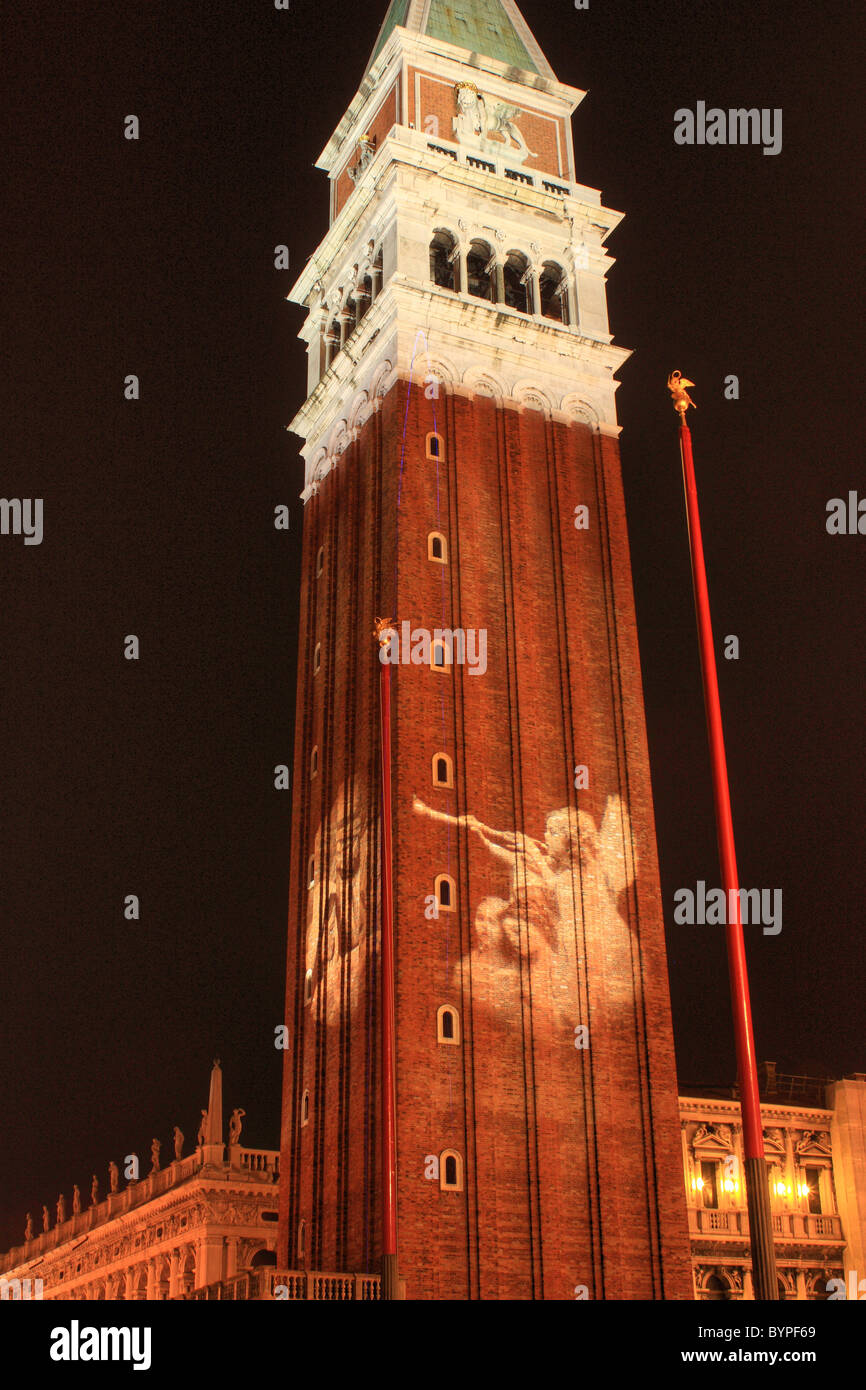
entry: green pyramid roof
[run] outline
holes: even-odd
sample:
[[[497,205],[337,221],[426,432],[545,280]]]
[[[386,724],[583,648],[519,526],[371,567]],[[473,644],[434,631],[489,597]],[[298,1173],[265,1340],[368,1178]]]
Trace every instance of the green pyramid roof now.
[[[405,25],[406,16],[409,8],[410,0],[391,0],[388,11],[381,29],[374,49],[367,66],[367,72],[386,43],[394,28]]]
[[[529,31],[512,0],[392,0],[367,67],[368,71],[395,27],[402,26],[531,73],[553,76],[550,67],[544,61]],[[526,41],[535,48],[534,56]]]

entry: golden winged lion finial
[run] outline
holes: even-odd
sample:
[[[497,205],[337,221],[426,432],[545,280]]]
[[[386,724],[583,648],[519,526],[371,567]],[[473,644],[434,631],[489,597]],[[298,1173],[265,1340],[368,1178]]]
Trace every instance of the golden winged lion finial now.
[[[695,404],[688,393],[687,387],[694,387],[694,382],[682,376],[681,372],[675,371],[668,376],[667,386],[671,393],[675,410],[679,412],[684,423],[685,414],[689,406],[696,408]]]

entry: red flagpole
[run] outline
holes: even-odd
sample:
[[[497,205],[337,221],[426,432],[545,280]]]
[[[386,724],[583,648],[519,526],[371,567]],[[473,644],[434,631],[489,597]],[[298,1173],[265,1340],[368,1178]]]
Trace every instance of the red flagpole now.
[[[399,1299],[399,1282],[397,1268],[396,1131],[395,1073],[394,917],[393,912],[391,770],[391,664],[380,660],[379,686],[380,702],[380,752],[382,799],[381,838],[381,928],[382,1094],[383,1251],[382,1299]],[[381,652],[387,644],[393,625],[386,620],[377,620],[376,633]]]
[[[778,1292],[767,1167],[765,1157],[756,1059],[744,938],[740,912],[739,884],[717,674],[690,430],[686,422],[686,409],[693,404],[685,388],[694,384],[675,372],[667,381],[680,417],[680,444],[697,623],[712,773],[720,861],[727,906],[726,936],[743,1130],[746,1189],[752,1256],[755,1299],[777,1300]]]

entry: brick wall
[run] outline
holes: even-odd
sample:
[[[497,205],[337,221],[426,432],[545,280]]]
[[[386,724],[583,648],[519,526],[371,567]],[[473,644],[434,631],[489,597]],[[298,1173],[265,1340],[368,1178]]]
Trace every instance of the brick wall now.
[[[293,1243],[299,1219],[306,1218],[311,1268],[366,1270],[378,1259],[378,1030],[375,943],[378,663],[371,629],[378,614],[427,628],[485,629],[487,673],[402,665],[394,672],[394,780],[399,1238],[400,1266],[409,1298],[570,1299],[581,1283],[593,1298],[692,1298],[663,933],[626,525],[616,445],[583,425],[548,422],[542,414],[442,392],[435,402],[399,381],[306,507],[293,822],[287,1020],[297,1033],[285,1070],[280,1263],[298,1263]],[[441,814],[470,814],[495,832],[527,835],[536,845],[525,862],[473,830],[416,813],[414,796]],[[454,1148],[464,1159],[464,1190],[445,1192],[424,1177],[425,1156]],[[457,910],[430,921],[423,910],[437,873],[448,873],[457,884]],[[460,1011],[461,1045],[437,1044],[436,1011],[444,1003]],[[551,842],[550,814],[571,808],[571,854]],[[441,750],[454,761],[454,789],[433,787],[430,759]],[[448,538],[448,565],[427,560],[427,535],[434,529]],[[324,865],[314,890],[306,887],[307,860],[316,849]],[[425,436],[435,428],[444,442],[440,461],[426,459]],[[297,1113],[306,1087],[311,1093],[311,1122],[299,1131]],[[589,790],[573,788],[575,764],[589,767]],[[313,1002],[302,1005],[303,972],[314,970]],[[574,529],[577,504],[589,506],[589,530]],[[580,1024],[590,1031],[586,1051],[573,1045]],[[309,753],[319,745],[319,772],[309,778]],[[314,578],[318,546],[325,545],[325,572]],[[312,675],[315,642],[322,642],[322,670]]]

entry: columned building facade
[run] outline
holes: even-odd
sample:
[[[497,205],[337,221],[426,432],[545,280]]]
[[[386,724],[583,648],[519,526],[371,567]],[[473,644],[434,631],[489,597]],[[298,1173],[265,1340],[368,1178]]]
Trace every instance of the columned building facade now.
[[[239,1144],[241,1111],[236,1111],[229,1126],[229,1144],[224,1143],[221,1067],[215,1062],[211,1075],[209,1099],[193,1152],[183,1157],[183,1135],[176,1131],[176,1157],[164,1166],[160,1160],[158,1140],[153,1143],[150,1171],[140,1176],[138,1155],[127,1155],[123,1165],[110,1164],[108,1190],[101,1197],[95,1176],[89,1206],[75,1188],[68,1212],[60,1198],[54,1225],[46,1207],[42,1224],[28,1217],[24,1243],[0,1258],[0,1297],[105,1301],[189,1299],[200,1290],[233,1278],[240,1271],[264,1271],[275,1266],[279,1157],[275,1151],[248,1148]]]
[[[866,1074],[856,1074],[824,1085],[805,1077],[777,1077],[773,1065],[764,1064],[761,1108],[770,1184],[770,1197],[780,1299],[802,1301],[849,1298],[866,1299],[863,1246],[866,1229]],[[735,1098],[703,1095],[680,1097],[683,1166],[696,1300],[735,1301],[754,1298],[745,1193],[740,1106]],[[811,1092],[811,1103],[803,1104],[804,1092]]]

